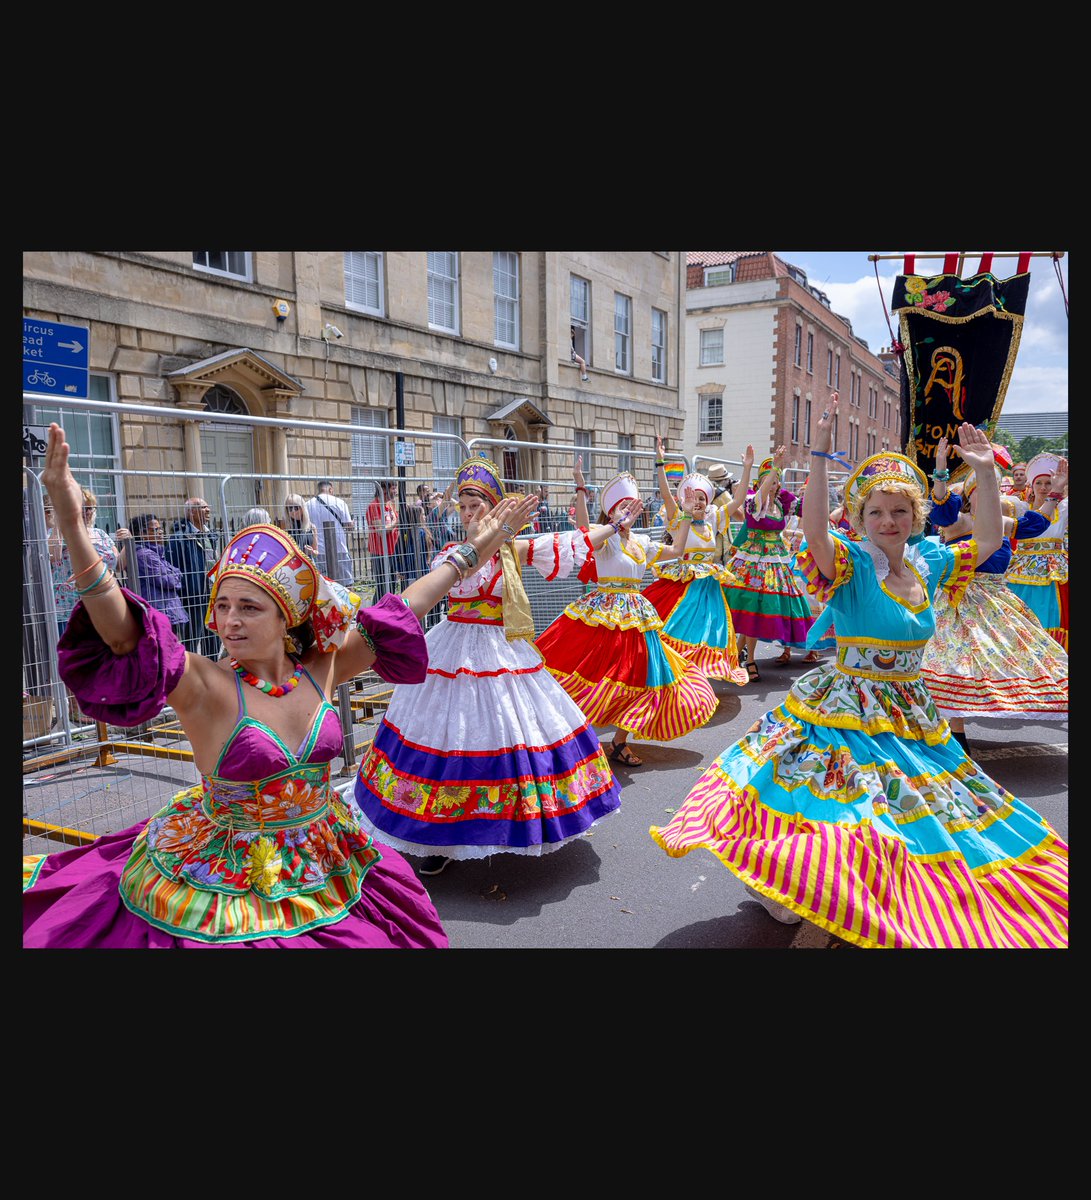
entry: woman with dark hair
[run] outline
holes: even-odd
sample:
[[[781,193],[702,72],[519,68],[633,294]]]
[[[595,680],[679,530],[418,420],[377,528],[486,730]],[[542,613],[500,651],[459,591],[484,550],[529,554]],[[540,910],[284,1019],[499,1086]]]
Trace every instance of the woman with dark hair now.
[[[205,945],[280,948],[346,948],[445,947],[448,941],[427,893],[405,861],[361,830],[358,811],[331,786],[331,762],[344,753],[340,719],[331,698],[338,685],[371,668],[393,683],[423,679],[427,656],[420,620],[451,582],[446,563],[398,594],[363,609],[355,592],[323,576],[287,535],[270,524],[238,532],[213,569],[207,624],[221,638],[227,654],[217,661],[185,651],[161,613],[124,588],[101,565],[79,517],[80,492],[71,475],[63,430],[52,424],[42,477],[80,582],[80,599],[59,645],[59,672],[92,718],[123,726],[135,726],[171,704],[191,746],[201,782],[180,792],[156,816],[82,847],[24,859],[24,946],[38,948],[191,948]],[[484,557],[504,542],[506,522],[523,523],[534,505],[511,500],[481,519],[467,545]]]
[[[183,603],[184,583],[183,571],[167,559],[163,551],[166,540],[166,532],[160,519],[150,512],[133,517],[129,524],[134,552],[134,591],[166,615],[176,636],[181,637],[190,623]]]

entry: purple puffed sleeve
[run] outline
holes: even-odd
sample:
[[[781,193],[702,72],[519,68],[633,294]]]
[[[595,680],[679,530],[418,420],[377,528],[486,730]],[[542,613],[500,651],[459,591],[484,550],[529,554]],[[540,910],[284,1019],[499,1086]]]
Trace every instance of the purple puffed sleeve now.
[[[374,643],[377,656],[372,668],[382,679],[392,683],[419,683],[425,680],[428,656],[424,633],[419,619],[399,594],[387,593],[376,604],[360,609],[356,619],[360,626],[366,630]]]
[[[83,712],[97,720],[124,727],[133,727],[156,716],[165,706],[167,696],[177,687],[185,670],[186,654],[184,647],[172,631],[168,617],[126,588],[120,587],[130,610],[142,630],[136,647],[126,655],[116,656],[96,630],[82,601],[78,602],[58,643],[59,675],[76,697]]]

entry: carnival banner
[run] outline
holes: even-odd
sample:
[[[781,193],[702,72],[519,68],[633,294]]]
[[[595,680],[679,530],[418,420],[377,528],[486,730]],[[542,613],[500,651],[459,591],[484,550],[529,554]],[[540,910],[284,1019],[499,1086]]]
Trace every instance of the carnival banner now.
[[[934,276],[899,275],[895,282],[891,312],[899,314],[909,428],[906,454],[928,474],[933,472],[937,442],[945,435],[954,446],[959,424],[965,420],[993,437],[1017,354],[1029,288],[1029,271],[1001,280],[987,272],[963,280],[957,273]],[[949,460],[952,483],[967,474],[969,468],[954,455]]]

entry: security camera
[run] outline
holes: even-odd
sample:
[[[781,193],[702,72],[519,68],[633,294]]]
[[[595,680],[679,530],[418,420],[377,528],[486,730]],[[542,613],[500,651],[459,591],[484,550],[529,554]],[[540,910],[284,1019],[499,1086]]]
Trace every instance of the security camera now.
[[[327,335],[332,334],[335,338],[340,339],[344,336],[342,331],[336,326],[328,322],[325,325],[325,331]]]

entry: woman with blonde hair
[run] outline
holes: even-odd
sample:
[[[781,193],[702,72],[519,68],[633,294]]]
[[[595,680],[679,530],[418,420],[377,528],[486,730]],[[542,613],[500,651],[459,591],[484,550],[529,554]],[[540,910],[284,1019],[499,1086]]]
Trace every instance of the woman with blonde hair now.
[[[302,550],[313,558],[317,552],[317,531],[311,520],[307,507],[300,494],[293,493],[288,495],[285,500],[286,525],[285,530]]]
[[[886,451],[863,460],[846,482],[847,513],[861,540],[854,541],[830,530],[826,466],[837,405],[835,393],[818,423],[803,521],[807,550],[798,557],[812,589],[835,615],[837,656],[798,678],[783,701],[715,759],[668,824],[649,833],[668,855],[679,858],[700,847],[713,853],[775,920],[794,925],[805,919],[856,945],[869,948],[1060,948],[1068,945],[1068,846],[1039,814],[987,775],[958,745],[920,675],[921,658],[935,629],[933,599],[942,588],[953,606],[960,602],[979,562],[986,562],[1002,545],[1001,507],[991,445],[984,432],[965,422],[959,428],[960,453],[977,477],[975,538],[948,547],[928,538],[909,544],[926,527],[928,477],[902,454]]]

